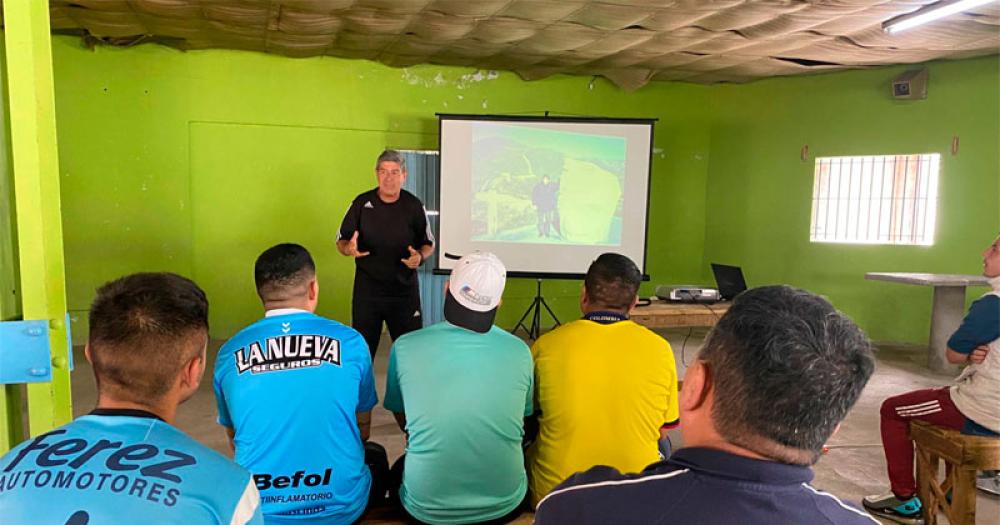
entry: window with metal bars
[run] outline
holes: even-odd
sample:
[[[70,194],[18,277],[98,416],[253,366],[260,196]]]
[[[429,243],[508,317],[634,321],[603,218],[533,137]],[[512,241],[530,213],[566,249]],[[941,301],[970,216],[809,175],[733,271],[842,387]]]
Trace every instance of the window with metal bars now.
[[[933,245],[937,197],[937,186],[940,154],[890,155],[816,158],[815,166],[810,235],[811,242],[911,245]]]

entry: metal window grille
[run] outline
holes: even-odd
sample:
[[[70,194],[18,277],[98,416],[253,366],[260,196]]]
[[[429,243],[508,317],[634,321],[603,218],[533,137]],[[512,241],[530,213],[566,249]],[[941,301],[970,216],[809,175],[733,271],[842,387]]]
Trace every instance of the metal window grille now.
[[[895,155],[816,158],[814,180],[810,236],[811,242],[911,245],[933,245],[937,197],[937,186],[940,158],[940,154],[913,154],[909,155]]]

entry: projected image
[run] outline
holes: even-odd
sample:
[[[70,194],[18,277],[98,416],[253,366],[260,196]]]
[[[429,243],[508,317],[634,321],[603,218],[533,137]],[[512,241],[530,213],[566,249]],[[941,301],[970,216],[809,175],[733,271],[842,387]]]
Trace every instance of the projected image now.
[[[480,122],[474,125],[472,137],[472,239],[478,241],[497,241],[527,243],[617,245],[621,244],[623,194],[625,177],[626,141],[624,137],[548,130],[524,126]]]

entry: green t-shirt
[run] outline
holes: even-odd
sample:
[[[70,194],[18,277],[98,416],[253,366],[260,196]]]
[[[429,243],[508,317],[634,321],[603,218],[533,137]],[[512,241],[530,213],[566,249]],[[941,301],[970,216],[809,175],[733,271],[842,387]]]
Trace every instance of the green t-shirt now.
[[[394,344],[390,356],[384,407],[392,412],[405,412],[409,436],[400,499],[411,515],[424,522],[441,525],[483,521],[498,518],[514,510],[526,493],[527,483],[521,444],[523,436],[523,417],[531,414],[533,407],[533,367],[530,351],[522,340],[495,326],[484,334],[442,322],[400,337]]]

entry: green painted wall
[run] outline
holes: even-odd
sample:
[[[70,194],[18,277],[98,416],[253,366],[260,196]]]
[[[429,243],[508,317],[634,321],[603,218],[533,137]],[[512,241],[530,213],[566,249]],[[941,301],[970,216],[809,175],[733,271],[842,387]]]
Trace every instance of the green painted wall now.
[[[771,79],[738,86],[721,86],[714,89],[709,172],[705,262],[717,261],[743,264],[750,285],[785,282],[824,294],[868,330],[873,339],[927,343],[932,289],[863,280],[865,271],[900,271],[979,274],[982,268],[980,254],[1000,229],[1000,58],[994,57],[930,64],[929,98],[919,101],[895,101],[889,94],[889,81],[907,68],[893,68],[786,79]],[[815,156],[920,153],[942,154],[935,244],[930,247],[817,244],[809,243],[809,221]],[[961,138],[958,155],[949,153],[953,135]],[[809,160],[800,161],[800,148],[809,145]],[[970,300],[986,290],[974,288],[967,293]]]
[[[760,81],[745,85],[715,86],[657,83],[627,94],[600,79],[560,77],[527,83],[510,73],[478,76],[473,69],[426,66],[399,70],[368,62],[327,58],[295,59],[233,51],[181,52],[149,44],[129,49],[83,49],[75,37],[53,38],[69,304],[80,322],[98,284],[127,272],[166,269],[192,276],[210,292],[214,336],[225,337],[260,314],[252,289],[251,262],[262,249],[278,241],[300,241],[313,251],[321,270],[321,313],[348,320],[352,262],[334,252],[333,234],[351,197],[375,184],[370,163],[383,146],[420,149],[436,148],[436,112],[569,114],[657,118],[651,199],[648,269],[653,283],[710,282],[709,261],[743,264],[751,285],[785,282],[826,294],[879,340],[925,342],[929,328],[930,289],[864,281],[865,271],[923,271],[979,273],[978,254],[1000,225],[1000,66],[997,57],[931,64],[930,97],[925,101],[895,102],[888,94],[888,82],[905,67]],[[928,152],[943,153],[936,242],[932,248],[810,244],[807,239],[814,156]],[[563,319],[576,316],[579,282],[547,282],[545,295]],[[499,320],[510,326],[533,296],[533,281],[511,282]],[[954,134],[962,140],[958,156],[948,152]],[[799,160],[801,146],[810,145],[810,160]],[[74,336],[85,337],[85,323],[76,322]]]
[[[224,337],[260,315],[252,285],[252,261],[261,250],[278,241],[298,241],[312,250],[320,269],[322,314],[348,321],[353,262],[335,253],[334,234],[352,196],[375,185],[372,162],[384,146],[430,150],[437,146],[436,112],[471,113],[540,113],[661,118],[656,130],[649,231],[656,233],[649,250],[648,267],[654,282],[690,281],[701,276],[710,121],[708,86],[657,83],[634,93],[624,93],[603,80],[563,77],[528,83],[509,73],[477,76],[473,69],[440,67],[395,69],[368,62],[326,58],[296,59],[233,51],[181,52],[151,44],[128,49],[83,49],[75,37],[53,38],[69,302],[77,341],[85,336],[85,313],[97,285],[130,271],[169,270],[192,276],[209,292],[214,337]],[[579,281],[546,283],[546,297],[564,320],[578,315]],[[521,280],[509,284],[499,322],[511,325],[534,296],[534,282]]]

